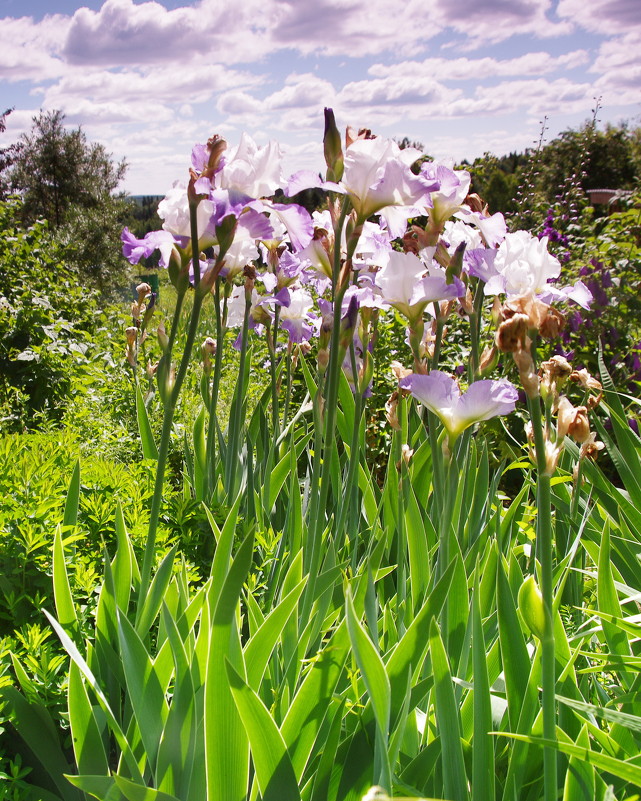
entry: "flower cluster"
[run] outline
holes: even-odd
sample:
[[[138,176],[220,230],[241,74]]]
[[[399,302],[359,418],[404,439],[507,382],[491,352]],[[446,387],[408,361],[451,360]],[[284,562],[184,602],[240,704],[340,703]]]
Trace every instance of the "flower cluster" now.
[[[415,371],[399,383],[440,418],[452,441],[471,423],[513,410],[517,392],[508,382],[480,380],[495,365],[498,350],[512,352],[528,395],[538,394],[539,383],[529,350],[533,330],[552,337],[562,329],[562,318],[551,303],[573,301],[587,309],[591,300],[590,288],[581,282],[569,287],[557,286],[561,264],[548,250],[548,236],[537,237],[523,230],[509,234],[502,214],[489,215],[480,198],[469,194],[470,174],[447,163],[419,162],[420,152],[409,148],[401,150],[395,142],[348,129],[343,148],[330,109],[325,114],[326,179],[304,170],[284,180],[279,146],[273,141],[261,148],[246,134],[231,152],[220,136],[193,147],[189,184],[174,187],[158,207],[164,228],[137,240],[127,229],[122,233],[123,253],[133,264],[157,249],[176,287],[192,285],[201,297],[216,291],[223,300],[222,327],[266,332],[273,356],[281,330],[291,350],[318,336],[319,369],[326,365],[333,316],[341,314],[340,359],[354,392],[366,396],[371,379],[377,317],[387,309],[404,317]],[[496,342],[480,361],[473,354],[468,390],[462,394],[455,380],[436,369],[447,320],[457,310],[480,330],[480,305],[486,296],[503,296]],[[295,202],[298,191],[315,186],[327,192],[327,207],[310,214]],[[282,186],[287,202],[275,202],[275,192]],[[211,339],[207,360],[220,344]]]

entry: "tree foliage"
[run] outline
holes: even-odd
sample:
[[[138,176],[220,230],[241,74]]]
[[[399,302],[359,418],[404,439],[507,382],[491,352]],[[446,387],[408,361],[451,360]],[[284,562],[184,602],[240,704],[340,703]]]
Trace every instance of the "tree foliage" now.
[[[541,147],[497,157],[488,152],[470,164],[462,164],[472,173],[472,191],[476,192],[487,202],[491,212],[500,211],[507,214],[526,213],[525,228],[542,224],[549,206],[559,201],[569,206],[580,194],[587,202],[586,190],[598,188],[631,190],[641,175],[641,128],[631,128],[625,123],[616,126],[608,125],[601,131],[592,119],[576,129],[569,129]]]
[[[21,136],[12,155],[12,163],[7,171],[9,189],[22,198],[21,217],[23,225],[28,226],[40,219],[46,219],[59,243],[64,246],[68,263],[79,270],[84,277],[105,292],[124,284],[125,265],[120,252],[119,234],[130,212],[130,204],[125,195],[117,190],[124,177],[127,165],[124,161],[115,163],[102,144],[89,142],[82,128],[69,130],[64,126],[65,115],[60,111],[47,111],[34,117],[31,130]]]

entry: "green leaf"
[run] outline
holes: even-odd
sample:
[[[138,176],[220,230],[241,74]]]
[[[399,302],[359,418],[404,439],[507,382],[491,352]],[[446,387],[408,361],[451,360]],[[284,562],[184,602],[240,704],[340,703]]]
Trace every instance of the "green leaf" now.
[[[348,631],[353,653],[362,676],[372,705],[377,723],[383,735],[387,738],[389,733],[391,698],[391,690],[388,676],[383,662],[377,650],[357,617],[349,588],[346,590],[346,618]]]
[[[451,562],[437,583],[430,592],[419,612],[415,616],[396,647],[388,658],[386,665],[386,671],[389,678],[391,691],[391,720],[395,721],[403,703],[407,673],[410,666],[417,676],[422,670],[429,643],[429,637],[431,620],[439,614],[445,600],[450,589],[455,563]]]
[[[45,609],[43,611],[61,641],[63,646],[71,658],[76,664],[94,693],[102,709],[106,716],[111,729],[123,754],[124,759],[131,774],[142,781],[141,773],[130,746],[113,712],[103,691],[93,673],[73,642],[60,624]]]
[[[117,787],[113,778],[108,776],[90,775],[67,775],[66,778],[70,783],[81,790],[85,793],[95,797],[100,801],[126,801],[126,799]]]
[[[301,797],[293,767],[283,738],[270,713],[260,699],[227,661],[227,673],[232,694],[250,742],[252,757],[262,801],[300,801]]]
[[[148,592],[145,597],[139,600],[139,614],[136,624],[136,631],[141,636],[146,636],[159,612],[172,575],[174,560],[178,546],[176,544],[165,556],[159,566],[153,578]]]
[[[158,451],[154,440],[152,431],[143,397],[140,388],[136,387],[136,408],[138,424],[143,453],[143,457],[156,460],[158,459]]]
[[[329,728],[329,732],[324,742],[319,765],[313,777],[313,785],[311,801],[326,801],[329,796],[329,789],[332,772],[336,763],[336,754],[339,746],[345,701],[344,700],[336,706]]]
[[[63,527],[74,527],[77,522],[77,518],[79,502],[80,488],[80,461],[77,460],[73,471],[66,498],[63,519]]]
[[[281,733],[288,749],[297,779],[301,778],[328,709],[328,700],[335,692],[349,652],[349,639],[344,619],[338,626],[317,657],[313,662],[291,704],[281,726]]]
[[[622,618],[622,613],[613,578],[610,553],[610,526],[606,523],[604,529],[600,547],[597,580],[597,599],[599,611],[615,618]],[[603,632],[610,649],[614,654],[624,657],[631,654],[627,636],[620,628],[602,617]],[[622,670],[619,674],[626,688],[630,688],[632,677]]]
[[[38,759],[65,801],[80,801],[80,794],[71,789],[64,774],[69,771],[70,767],[61,747],[58,734],[48,711],[42,704],[30,704],[14,687],[5,687],[0,690],[0,696],[10,707],[17,731]]]
[[[641,787],[641,766],[625,760],[621,760],[603,753],[594,751],[587,747],[567,742],[550,740],[545,738],[518,734],[504,733],[504,736],[534,745],[556,749],[570,756],[574,756],[601,770],[608,772],[622,780]]]
[[[430,563],[427,536],[424,524],[424,514],[420,508],[412,487],[408,487],[405,509],[405,531],[408,545],[410,574],[410,584],[412,600],[412,608],[415,612],[422,603],[429,583],[430,575]]]
[[[171,702],[159,746],[156,772],[158,789],[175,794],[181,799],[190,797],[190,782],[196,754],[197,740],[196,702],[191,667],[183,641],[177,625],[166,605],[163,605],[161,614],[174,659],[175,669],[175,678]]]
[[[453,684],[446,652],[436,622],[432,620],[430,635],[430,649],[434,678],[435,712],[438,730],[441,740],[442,767],[445,797],[454,801],[468,801],[469,796],[460,730],[459,714],[456,704]]]
[[[122,659],[129,698],[138,726],[148,765],[154,771],[161,736],[168,713],[168,707],[163,688],[157,673],[145,646],[134,628],[125,615],[118,611],[118,626]]]
[[[119,501],[116,508],[115,529],[118,544],[116,554],[112,563],[112,569],[116,602],[117,607],[126,612],[128,610],[134,571],[134,566],[137,573],[137,566],[129,538],[126,529],[121,506]]]
[[[181,801],[174,796],[132,781],[115,773],[113,777],[116,786],[128,801]]]
[[[247,682],[253,689],[258,690],[265,669],[272,652],[286,624],[296,607],[307,581],[306,577],[294,587],[270,613],[247,644],[244,651],[245,661],[247,668]]]
[[[60,525],[55,530],[53,550],[53,567],[52,565],[54,597],[57,615],[61,625],[65,627],[75,627],[77,623],[77,617],[67,573]]]
[[[480,609],[480,591],[477,579],[472,600],[472,649],[474,692],[474,719],[472,788],[472,801],[482,801],[495,798],[494,742],[490,734],[492,727],[492,709],[486,651]]]
[[[391,703],[391,689],[389,679],[380,655],[358,619],[349,587],[346,587],[346,618],[348,631],[353,653],[364,682],[377,725],[376,749],[376,760],[379,770],[375,770],[375,780],[389,788],[391,784],[391,767],[389,763],[388,744]]]
[[[564,787],[563,801],[594,801],[595,795],[595,780],[594,769],[590,764],[576,756],[572,756],[569,760]],[[585,748],[589,748],[589,737],[587,731],[587,726],[584,725],[576,739],[576,745]]]
[[[230,661],[235,669],[244,671],[243,657],[235,622],[236,610],[244,582],[251,566],[253,550],[253,535],[249,534],[240,546],[231,567],[225,566],[224,580],[221,587],[217,588],[214,577],[209,599],[210,615],[212,621],[205,682],[204,713],[204,725],[207,798],[223,798],[227,801],[245,801],[247,793],[249,776],[249,757],[248,738],[231,692],[226,667],[226,658]],[[220,550],[225,535],[223,531],[219,545]]]
[[[194,489],[196,501],[201,502],[204,498],[204,491],[206,483],[206,463],[205,408],[201,407],[200,411],[194,422],[193,429],[194,469]]]
[[[516,729],[527,688],[531,667],[531,661],[521,628],[514,599],[503,565],[503,561],[499,558],[497,565],[497,606],[500,644],[508,704],[508,712],[511,729]]]
[[[78,666],[72,660],[69,671],[68,702],[69,720],[77,768],[80,774],[109,775],[109,768],[101,732]]]

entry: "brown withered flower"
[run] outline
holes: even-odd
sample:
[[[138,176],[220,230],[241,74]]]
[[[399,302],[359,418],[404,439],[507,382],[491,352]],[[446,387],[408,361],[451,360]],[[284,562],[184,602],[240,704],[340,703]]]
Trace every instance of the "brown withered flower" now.
[[[401,379],[411,375],[413,371],[404,367],[400,362],[396,361],[392,361],[390,366],[393,374],[396,380],[400,382]],[[409,392],[406,393],[409,394]]]
[[[524,390],[529,398],[534,398],[538,397],[540,389],[540,381],[535,369],[533,358],[529,350],[529,338],[526,342],[526,348],[514,351],[512,355],[515,363],[519,372],[519,376]]]
[[[597,458],[599,451],[604,449],[605,446],[603,442],[596,440],[596,435],[593,431],[582,445],[580,451],[580,458],[590,458],[593,462]]]
[[[362,139],[373,139],[377,137],[372,134],[371,129],[365,128],[356,129],[350,126],[348,126],[346,130],[345,143],[347,148],[356,141]]]
[[[553,307],[548,307],[545,315],[539,327],[539,332],[542,337],[549,340],[558,338],[565,325],[565,317],[559,310]]]
[[[588,409],[584,406],[574,407],[567,397],[563,396],[559,401],[557,413],[557,437],[561,440],[567,435],[571,436],[577,443],[581,444],[587,441],[590,436],[590,426],[588,416]]]
[[[500,323],[497,330],[495,340],[496,346],[499,351],[513,353],[523,349],[527,334],[529,321],[527,315],[520,313],[516,313],[511,316]]]
[[[541,392],[544,397],[552,396],[553,402],[557,397],[559,392],[570,376],[572,372],[572,367],[565,357],[560,355],[556,355],[541,364]]]
[[[465,199],[465,204],[474,212],[480,213],[484,216],[489,216],[489,208],[486,202],[476,193],[469,193]]]

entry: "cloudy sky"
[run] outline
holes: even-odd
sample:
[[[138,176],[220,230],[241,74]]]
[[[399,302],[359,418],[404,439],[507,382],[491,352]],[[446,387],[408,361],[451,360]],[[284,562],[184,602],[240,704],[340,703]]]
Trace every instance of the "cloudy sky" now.
[[[90,139],[102,142],[116,158],[125,157],[130,165],[124,188],[134,194],[165,193],[175,179],[185,178],[192,144],[218,132],[234,144],[244,129],[262,143],[274,138],[283,144],[287,170],[322,167],[323,106],[333,106],[339,125],[365,126],[382,135],[420,141],[432,156],[473,159],[487,150],[498,155],[530,146],[538,139],[543,118],[548,117],[547,139],[588,119],[599,96],[601,123],[626,121],[641,126],[641,0],[217,0],[142,2],[125,0],[0,0],[0,110],[14,106],[2,144],[7,144],[27,129],[38,109],[62,109],[70,126],[82,125]]]

